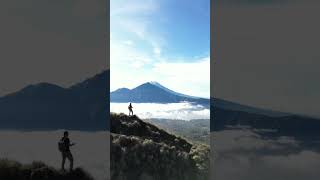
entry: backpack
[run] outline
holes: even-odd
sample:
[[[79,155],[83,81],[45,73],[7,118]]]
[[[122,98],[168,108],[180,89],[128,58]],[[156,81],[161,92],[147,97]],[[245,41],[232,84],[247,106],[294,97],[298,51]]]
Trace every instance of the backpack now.
[[[65,142],[64,144],[64,140],[62,137],[58,143],[58,148],[60,152],[65,152],[66,151]]]

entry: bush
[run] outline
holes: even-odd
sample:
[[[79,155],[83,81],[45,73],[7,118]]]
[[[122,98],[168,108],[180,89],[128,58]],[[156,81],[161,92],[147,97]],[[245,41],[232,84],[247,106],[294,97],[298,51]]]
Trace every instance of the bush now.
[[[74,171],[70,172],[65,172],[59,171],[53,168],[48,166],[41,162],[34,162],[30,164],[24,165],[18,162],[5,159],[1,159],[3,160],[0,160],[0,179],[9,180],[93,180],[93,178],[86,172],[82,169],[77,167]]]
[[[111,121],[111,179],[116,180],[129,180],[133,179],[138,180],[205,180],[209,179],[209,147],[205,145],[200,145],[192,144],[182,138],[158,128],[151,123],[147,123],[134,116],[129,117],[123,114],[111,114]]]

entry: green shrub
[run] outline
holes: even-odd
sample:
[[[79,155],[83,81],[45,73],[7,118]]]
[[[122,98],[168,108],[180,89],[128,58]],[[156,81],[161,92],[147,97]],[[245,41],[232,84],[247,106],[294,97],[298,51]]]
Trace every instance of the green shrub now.
[[[210,151],[208,145],[192,144],[182,138],[158,128],[151,123],[147,123],[134,116],[129,117],[129,116],[122,114],[111,114],[111,121],[111,179],[116,180],[127,180],[132,179],[139,180],[143,180],[147,179],[152,180],[205,180],[209,179],[209,157]]]

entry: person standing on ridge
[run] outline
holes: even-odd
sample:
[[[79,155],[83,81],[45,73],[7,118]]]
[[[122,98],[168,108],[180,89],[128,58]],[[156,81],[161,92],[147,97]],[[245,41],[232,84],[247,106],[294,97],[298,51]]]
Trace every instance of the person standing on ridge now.
[[[74,170],[73,169],[73,157],[71,152],[70,149],[71,146],[75,145],[75,143],[70,143],[69,134],[67,130],[66,132],[65,130],[64,135],[59,142],[59,149],[62,155],[62,166],[61,166],[63,171],[65,171],[64,164],[65,166],[65,160],[68,159],[70,163],[70,171]]]
[[[131,102],[128,107],[129,111],[129,117],[131,113],[133,116],[133,108]]]

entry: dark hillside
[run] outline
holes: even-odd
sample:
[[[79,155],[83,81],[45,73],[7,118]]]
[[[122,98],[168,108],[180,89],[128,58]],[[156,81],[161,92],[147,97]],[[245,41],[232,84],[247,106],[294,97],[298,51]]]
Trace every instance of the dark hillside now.
[[[200,143],[204,143],[208,145],[210,144],[210,119],[197,119],[188,121],[184,120],[161,119],[160,119],[149,119],[145,121],[148,121],[156,125],[161,128],[178,135],[184,137],[193,142]]]
[[[168,133],[154,125],[143,121],[136,116],[129,116],[122,114],[111,114],[111,169],[111,179],[120,180],[134,179],[139,180],[207,180],[209,172],[209,147],[205,145],[195,145],[184,139]]]
[[[136,116],[135,115],[130,117],[126,115],[122,114],[113,114],[111,117],[111,132],[113,133],[126,135],[137,136],[143,139],[149,139],[155,141],[153,142],[161,143],[161,142],[166,144],[170,146],[174,146],[178,149],[183,151],[190,152],[192,145],[193,144],[188,143],[186,140],[171,134],[170,134],[163,130],[150,123],[145,122],[141,120]]]
[[[0,161],[0,179],[3,180],[94,180],[89,174],[80,168],[76,168],[74,171],[70,172],[65,172],[59,171],[40,162],[33,162],[32,164],[24,165],[21,164],[15,161],[12,161],[4,159]]]

